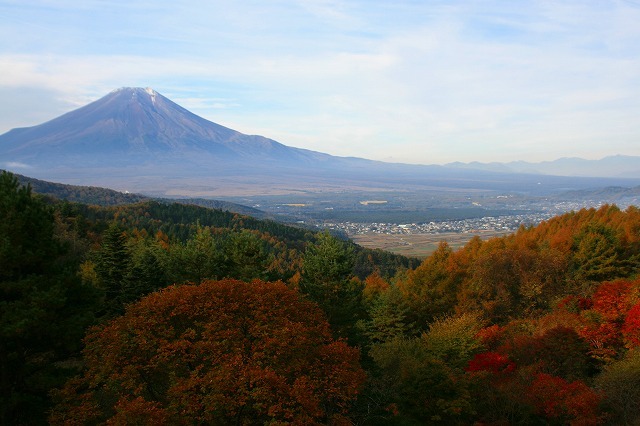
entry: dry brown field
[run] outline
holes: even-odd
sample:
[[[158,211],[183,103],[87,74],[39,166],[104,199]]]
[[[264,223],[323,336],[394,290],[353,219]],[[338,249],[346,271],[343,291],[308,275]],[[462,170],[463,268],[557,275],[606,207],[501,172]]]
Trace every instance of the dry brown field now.
[[[410,234],[406,235],[394,234],[381,234],[373,233],[350,235],[350,238],[356,243],[364,247],[371,248],[377,248],[410,257],[425,258],[433,252],[441,241],[446,241],[452,248],[456,249],[463,246],[472,238],[477,235],[483,240],[511,233],[514,231],[479,231],[471,233],[450,233],[428,234]]]

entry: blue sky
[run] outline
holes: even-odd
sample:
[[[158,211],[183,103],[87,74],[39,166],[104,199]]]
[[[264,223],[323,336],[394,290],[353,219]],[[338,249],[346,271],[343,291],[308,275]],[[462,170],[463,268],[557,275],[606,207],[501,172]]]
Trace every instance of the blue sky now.
[[[339,155],[407,163],[440,164],[456,161],[540,161],[572,156],[593,159],[615,154],[640,155],[640,0],[521,1],[299,0],[256,1],[104,0],[0,0],[0,134],[12,128],[39,124],[124,86],[150,87],[201,116],[244,133],[265,135],[288,145]]]

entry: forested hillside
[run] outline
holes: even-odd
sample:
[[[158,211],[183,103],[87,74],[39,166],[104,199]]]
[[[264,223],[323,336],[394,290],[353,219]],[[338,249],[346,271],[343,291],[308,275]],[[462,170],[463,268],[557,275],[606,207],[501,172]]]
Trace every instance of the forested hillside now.
[[[39,194],[50,196],[57,199],[88,204],[103,205],[118,205],[139,202],[148,198],[139,194],[130,194],[104,188],[89,186],[81,186],[61,184],[32,178],[25,176],[15,174],[21,185],[25,186],[29,185],[33,191]]]
[[[0,424],[229,424],[495,424],[634,424],[640,420],[640,210],[632,206],[624,211],[612,206],[569,213],[504,237],[483,241],[476,238],[456,252],[445,244],[423,262],[361,248],[333,236],[209,208],[149,201],[109,208],[41,199],[5,172],[0,177]]]
[[[377,269],[390,278],[397,272],[417,265],[417,261],[379,251],[366,250],[327,235],[224,211],[189,205],[151,201],[108,207],[54,201],[33,194],[29,186],[21,186],[13,175],[3,172],[0,176],[0,331],[3,344],[0,348],[0,424],[22,424],[45,423],[51,403],[50,391],[63,385],[66,379],[79,371],[82,337],[90,326],[105,323],[123,313],[127,305],[148,294],[175,284],[195,285],[206,281],[232,278],[249,282],[257,279],[271,282],[284,281],[292,289],[299,289],[305,257],[307,251],[325,241],[340,253],[345,253],[346,276],[354,278],[354,289],[362,289],[361,279]]]
[[[197,198],[183,199],[157,199],[138,194],[125,193],[106,188],[87,186],[70,185],[50,182],[15,174],[21,185],[29,185],[35,193],[51,197],[55,199],[84,204],[104,206],[112,206],[129,204],[146,201],[153,199],[166,204],[180,203],[181,204],[196,205],[262,218],[267,216],[264,212],[257,209],[226,201]]]
[[[636,424],[640,419],[640,339],[640,280],[637,275],[640,262],[640,210],[633,206],[624,211],[608,205],[600,208],[568,213],[530,228],[522,228],[512,235],[483,242],[476,238],[455,253],[444,243],[416,269],[390,282],[370,277],[364,290],[370,320],[365,323],[365,333],[370,337],[368,352],[378,370],[375,378],[380,400],[386,400],[400,423],[469,423]]]

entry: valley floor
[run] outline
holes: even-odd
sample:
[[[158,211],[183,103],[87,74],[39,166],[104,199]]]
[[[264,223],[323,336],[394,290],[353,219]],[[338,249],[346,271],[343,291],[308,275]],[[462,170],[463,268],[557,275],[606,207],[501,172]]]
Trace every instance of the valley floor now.
[[[441,241],[445,241],[454,249],[464,246],[469,240],[475,236],[479,236],[482,240],[507,234],[514,232],[511,230],[505,230],[501,231],[491,230],[486,231],[480,231],[459,233],[457,232],[441,233],[407,234],[389,234],[369,233],[348,235],[354,242],[364,247],[374,249],[381,249],[394,253],[410,257],[425,258],[433,252]]]

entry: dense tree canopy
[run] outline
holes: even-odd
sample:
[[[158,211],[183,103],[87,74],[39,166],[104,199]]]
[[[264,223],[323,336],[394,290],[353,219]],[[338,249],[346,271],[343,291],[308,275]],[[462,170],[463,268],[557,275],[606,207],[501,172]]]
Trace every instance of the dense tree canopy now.
[[[62,363],[79,350],[81,337],[86,326],[91,323],[96,295],[92,289],[81,286],[75,274],[76,264],[66,257],[68,250],[54,234],[54,218],[52,209],[41,200],[33,196],[29,187],[19,187],[17,180],[4,171],[0,176],[0,424],[18,424],[41,423],[48,405],[48,392],[52,386],[60,386],[69,374],[69,368]]]
[[[207,281],[198,286],[188,285],[171,287],[146,297],[129,307],[124,316],[92,331],[87,337],[84,358],[88,368],[84,376],[72,382],[59,394],[60,403],[50,420],[55,424],[82,423],[100,421],[178,424],[250,424],[276,422],[292,422],[303,424],[335,422],[342,417],[356,397],[364,376],[358,362],[358,352],[341,341],[332,340],[328,324],[318,308],[281,283],[271,284],[259,281],[250,282],[228,281]]]
[[[640,346],[640,280],[637,275],[640,267],[640,212],[635,206],[623,211],[614,206],[604,206],[598,209],[587,209],[553,218],[535,227],[522,228],[514,234],[485,241],[475,238],[455,252],[444,243],[415,269],[385,281],[374,274],[366,280],[364,301],[369,318],[361,324],[370,340],[367,353],[379,368],[367,387],[379,401],[377,414],[389,422],[406,424],[442,421],[446,423],[489,423],[616,424],[621,418],[628,424],[638,421],[638,405],[622,391],[635,380],[636,357],[629,355]],[[474,324],[476,333],[462,324]],[[429,382],[431,391],[420,387]],[[620,371],[630,374],[624,380]]]
[[[0,424],[45,424],[52,389],[56,389],[57,405],[50,418],[56,423],[172,424],[182,422],[208,423],[347,422],[364,425],[455,424],[634,424],[640,421],[637,393],[640,360],[640,209],[605,206],[568,213],[497,239],[474,238],[457,251],[443,242],[433,254],[421,262],[377,250],[367,250],[330,235],[213,209],[152,201],[114,207],[88,206],[40,198],[7,174],[0,175]],[[82,354],[82,338],[91,324],[99,326],[89,329]]]

